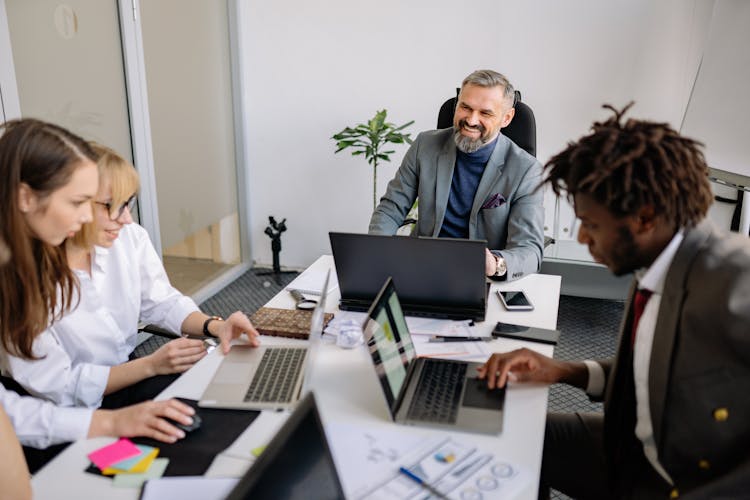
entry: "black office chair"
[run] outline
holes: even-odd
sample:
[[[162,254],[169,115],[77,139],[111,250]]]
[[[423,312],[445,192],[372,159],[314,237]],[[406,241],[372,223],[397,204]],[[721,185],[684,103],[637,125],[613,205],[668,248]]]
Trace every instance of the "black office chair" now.
[[[510,124],[501,130],[502,133],[520,147],[533,156],[536,156],[536,126],[534,114],[530,107],[521,101],[521,93],[516,90],[514,99],[515,115]],[[456,88],[456,97],[448,99],[441,107],[439,111],[437,123],[437,129],[444,129],[452,126],[458,94],[461,88]]]

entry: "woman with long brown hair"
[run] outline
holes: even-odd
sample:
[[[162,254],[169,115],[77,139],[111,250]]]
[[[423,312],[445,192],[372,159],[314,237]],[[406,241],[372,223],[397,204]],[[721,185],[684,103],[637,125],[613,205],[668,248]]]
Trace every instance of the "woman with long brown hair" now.
[[[10,254],[8,263],[0,268],[0,348],[10,354],[30,359],[35,358],[32,347],[36,336],[60,319],[77,301],[78,281],[68,265],[61,244],[92,219],[91,201],[97,192],[98,178],[95,154],[83,139],[58,126],[33,119],[10,121],[0,127],[0,237],[6,242]],[[22,444],[43,448],[58,443],[96,436],[145,436],[171,443],[185,435],[162,416],[187,425],[192,422],[193,409],[177,401],[148,402],[114,411],[85,408],[65,408],[28,396],[21,396],[0,386],[0,403],[5,409]]]

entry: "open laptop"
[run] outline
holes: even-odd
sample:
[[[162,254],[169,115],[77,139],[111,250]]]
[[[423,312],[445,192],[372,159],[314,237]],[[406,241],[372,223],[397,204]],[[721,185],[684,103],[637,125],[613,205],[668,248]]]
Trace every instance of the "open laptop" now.
[[[273,409],[287,409],[293,407],[304,393],[303,382],[307,379],[318,350],[323,329],[325,306],[330,275],[329,271],[319,300],[311,315],[311,326],[308,346],[297,343],[254,347],[243,345],[235,345],[225,356],[199,402],[200,407],[264,410]]]
[[[455,429],[484,433],[499,434],[502,429],[505,389],[487,390],[486,380],[476,379],[476,369],[481,363],[417,357],[394,284],[389,276],[369,310],[363,328],[366,342],[393,420],[405,424]]]
[[[485,277],[485,255],[486,241],[479,240],[375,235],[330,232],[329,236],[341,293],[340,309],[366,312],[386,278],[391,275],[398,286],[403,307],[407,314],[442,318],[484,320],[489,286]]]
[[[300,401],[296,409],[268,444],[263,452],[226,498],[227,500],[266,499],[306,500],[312,498],[337,500],[345,498],[313,394],[309,393],[305,398]]]

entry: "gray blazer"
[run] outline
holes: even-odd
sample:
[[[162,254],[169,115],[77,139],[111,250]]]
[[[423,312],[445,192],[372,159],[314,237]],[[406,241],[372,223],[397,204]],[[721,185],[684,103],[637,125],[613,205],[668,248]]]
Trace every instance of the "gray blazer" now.
[[[750,239],[718,230],[707,219],[695,227],[687,231],[668,271],[656,325],[649,368],[649,403],[654,435],[660,462],[672,478],[682,498],[735,498],[750,491],[750,327]],[[611,455],[614,450],[637,446],[633,427],[621,415],[632,412],[622,383],[632,370],[629,353],[630,332],[632,328],[632,289],[621,331],[620,347],[616,359],[601,362],[607,376],[607,388],[605,392],[605,443],[609,443],[608,462],[623,482],[629,466]]]
[[[538,271],[541,265],[543,248],[543,193],[536,188],[541,184],[542,166],[537,160],[501,134],[479,183],[469,221],[469,238],[487,240],[489,249],[506,259],[508,280],[514,280]],[[421,132],[407,152],[399,169],[372,216],[369,227],[369,234],[393,235],[402,224],[415,200],[419,199],[419,217],[415,231],[416,235],[437,237],[441,229],[448,201],[456,158],[456,148],[453,139],[453,128]]]

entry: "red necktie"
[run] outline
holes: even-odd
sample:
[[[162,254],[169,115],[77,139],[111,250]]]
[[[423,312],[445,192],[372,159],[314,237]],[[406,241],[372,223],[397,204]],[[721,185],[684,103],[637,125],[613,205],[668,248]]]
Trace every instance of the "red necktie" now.
[[[653,292],[646,289],[638,289],[635,294],[633,305],[633,318],[631,338],[631,346],[634,346],[638,324],[647,303]]]

